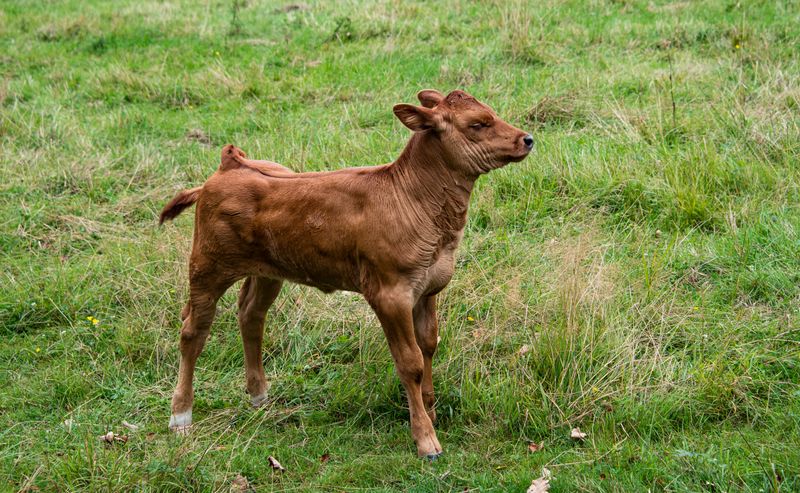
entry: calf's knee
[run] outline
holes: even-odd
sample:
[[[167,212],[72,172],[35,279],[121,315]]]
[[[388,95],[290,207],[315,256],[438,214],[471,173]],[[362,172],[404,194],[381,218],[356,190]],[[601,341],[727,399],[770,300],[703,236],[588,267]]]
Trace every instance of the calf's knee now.
[[[398,359],[397,363],[397,370],[401,380],[405,384],[420,384],[422,380],[424,370],[423,361],[420,353],[415,355],[410,355]]]
[[[197,345],[205,341],[209,331],[207,330],[200,331],[190,327],[185,327],[181,329],[180,338],[180,350],[184,353],[188,351],[198,351]]]

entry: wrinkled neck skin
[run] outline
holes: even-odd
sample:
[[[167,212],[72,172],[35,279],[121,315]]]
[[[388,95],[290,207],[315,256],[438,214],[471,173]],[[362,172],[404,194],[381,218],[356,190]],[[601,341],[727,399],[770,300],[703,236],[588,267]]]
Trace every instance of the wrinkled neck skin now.
[[[471,192],[478,174],[469,174],[459,171],[458,163],[450,163],[439,138],[428,132],[420,132],[414,134],[397,160],[390,165],[392,181],[401,210],[412,217],[415,224],[429,226],[430,232],[438,236],[437,243],[449,243],[464,226]]]
[[[460,172],[457,163],[450,163],[439,138],[427,132],[422,132],[414,134],[396,161],[391,165],[395,172],[396,184],[411,196],[432,204],[441,204],[445,192],[447,200],[455,200],[466,210],[474,184],[479,175]]]

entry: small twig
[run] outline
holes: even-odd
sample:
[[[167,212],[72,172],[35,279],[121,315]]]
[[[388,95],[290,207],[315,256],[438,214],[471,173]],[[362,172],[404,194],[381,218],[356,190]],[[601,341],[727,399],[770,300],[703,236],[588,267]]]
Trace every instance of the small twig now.
[[[669,70],[670,96],[671,102],[672,118],[673,130],[677,129],[676,118],[676,105],[674,93],[674,69],[673,65],[672,52],[669,50],[668,55]]]
[[[27,478],[25,482],[18,491],[23,492],[30,491],[30,489],[33,485],[36,478],[43,468],[44,466],[40,464],[31,476]]]
[[[772,488],[775,493],[779,492],[780,488],[779,484],[776,484],[775,478],[774,474],[771,476],[762,462],[760,456],[755,453],[749,442],[740,429],[738,427],[734,429],[739,435],[742,439],[745,446],[751,454],[756,461],[759,467],[765,475],[770,481]]]
[[[231,9],[231,14],[232,14],[228,36],[238,36],[241,32],[241,22],[239,18],[239,13],[240,9],[244,6],[244,0],[232,0]]]
[[[613,447],[608,450],[604,453],[598,457],[593,458],[581,461],[577,461],[568,463],[555,464],[554,459],[546,464],[546,467],[550,468],[554,468],[570,466],[586,464],[591,464],[600,461],[611,453],[619,450],[622,444],[627,441],[627,437],[613,445]]]

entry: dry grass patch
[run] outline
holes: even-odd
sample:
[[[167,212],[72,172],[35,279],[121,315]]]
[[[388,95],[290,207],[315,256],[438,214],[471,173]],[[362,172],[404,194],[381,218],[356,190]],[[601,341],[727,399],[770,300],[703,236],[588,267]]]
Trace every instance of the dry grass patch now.
[[[527,122],[540,126],[550,125],[578,127],[583,126],[587,115],[579,100],[574,95],[562,95],[560,96],[544,96],[531,108],[528,111],[525,118]]]

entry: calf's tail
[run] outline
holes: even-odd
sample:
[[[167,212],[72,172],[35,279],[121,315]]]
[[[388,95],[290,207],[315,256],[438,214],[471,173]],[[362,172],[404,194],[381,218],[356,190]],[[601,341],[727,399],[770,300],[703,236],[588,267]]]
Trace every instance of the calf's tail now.
[[[165,206],[160,215],[159,226],[167,220],[171,220],[178,216],[183,210],[191,206],[196,202],[203,187],[199,186],[191,189],[181,191]]]

